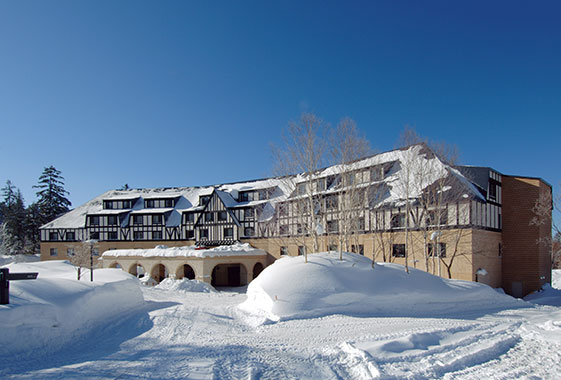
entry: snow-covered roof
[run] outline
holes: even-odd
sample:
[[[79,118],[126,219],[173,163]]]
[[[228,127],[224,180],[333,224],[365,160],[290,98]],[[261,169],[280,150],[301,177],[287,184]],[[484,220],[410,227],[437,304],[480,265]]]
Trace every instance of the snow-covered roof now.
[[[156,248],[146,249],[124,249],[107,251],[101,256],[104,258],[132,257],[192,257],[196,258],[213,257],[242,256],[263,256],[268,254],[263,250],[257,249],[246,243],[238,243],[236,244],[205,249],[201,249],[194,246],[176,247],[157,246]]]
[[[199,204],[199,197],[210,195],[215,191],[228,208],[264,205],[265,215],[258,216],[260,221],[269,220],[274,214],[275,205],[290,198],[294,190],[295,184],[306,181],[305,175],[279,177],[213,186],[143,189],[110,190],[49,223],[45,224],[42,228],[81,228],[85,226],[86,215],[97,215],[119,213],[123,210],[103,210],[103,200],[123,200],[138,199],[133,206],[132,214],[163,212],[172,212],[166,223],[169,226],[178,226],[181,221],[181,213],[188,211],[200,211],[203,205]],[[351,170],[362,170],[380,165],[392,168],[381,181],[370,181],[367,185],[383,186],[386,190],[376,206],[389,205],[398,205],[407,198],[412,199],[418,198],[424,189],[445,176],[454,176],[458,185],[466,188],[461,190],[469,197],[484,200],[484,198],[475,186],[459,171],[444,163],[424,145],[414,145],[409,147],[378,154],[354,162],[345,167],[336,165],[320,170],[314,175],[314,179],[326,177]],[[146,209],[142,200],[156,198],[178,198],[175,207],[162,209]],[[239,191],[256,191],[264,189],[274,189],[267,199],[238,202]],[[342,189],[326,189],[323,193],[336,192]],[[409,188],[404,185],[409,180]]]

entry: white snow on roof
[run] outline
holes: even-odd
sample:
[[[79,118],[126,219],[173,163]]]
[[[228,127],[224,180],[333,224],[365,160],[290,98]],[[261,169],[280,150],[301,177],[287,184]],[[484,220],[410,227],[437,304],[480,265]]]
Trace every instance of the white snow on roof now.
[[[264,203],[265,215],[260,217],[260,221],[269,220],[274,214],[275,205],[288,199],[292,194],[296,183],[305,181],[304,175],[300,174],[292,177],[274,178],[213,186],[199,187],[117,190],[109,191],[80,206],[46,225],[41,228],[84,228],[87,214],[96,215],[120,213],[121,210],[104,210],[102,200],[138,199],[133,206],[132,213],[171,212],[170,216],[166,222],[166,226],[178,226],[181,222],[181,212],[200,210],[199,197],[203,195],[210,195],[216,190],[220,198],[228,208],[255,206]],[[366,187],[374,184],[383,185],[387,188],[377,206],[403,203],[406,198],[417,199],[425,188],[444,176],[455,176],[459,184],[464,184],[466,194],[484,200],[477,188],[457,170],[445,164],[434,155],[426,156],[427,148],[421,144],[409,147],[379,154],[348,164],[352,170],[366,169],[374,166],[392,164],[392,168],[382,181],[367,183]],[[272,188],[274,190],[267,200],[257,200],[245,202],[237,202],[239,191],[255,191]],[[173,209],[144,209],[144,199],[179,198]],[[340,164],[322,170],[315,175],[314,179],[341,173],[343,168]],[[328,189],[325,193],[342,190],[340,189]]]
[[[159,246],[155,248],[147,249],[126,249],[105,251],[102,256],[103,258],[132,257],[192,257],[196,258],[213,257],[238,256],[259,256],[268,255],[264,250],[257,249],[246,243],[238,243],[233,245],[204,249],[198,249],[194,246],[174,247]]]

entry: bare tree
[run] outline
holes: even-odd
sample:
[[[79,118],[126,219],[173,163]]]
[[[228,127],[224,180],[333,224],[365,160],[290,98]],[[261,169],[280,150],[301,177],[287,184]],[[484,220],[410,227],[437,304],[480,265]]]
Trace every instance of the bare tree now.
[[[558,195],[555,200],[552,192],[542,192],[536,200],[532,210],[534,217],[530,220],[529,224],[534,226],[551,225],[552,234],[541,238],[537,241],[537,243],[551,248],[552,262],[554,266],[561,264],[561,226],[557,224],[555,218],[553,217],[554,213],[561,214],[561,195]]]
[[[77,280],[80,280],[83,274],[82,269],[85,268],[89,268],[93,273],[93,250],[96,249],[96,245],[97,241],[93,240],[84,240],[86,241],[81,241],[79,245],[71,251],[69,251],[69,261],[76,267],[77,273]]]
[[[290,122],[283,137],[283,145],[281,149],[273,147],[273,154],[276,165],[276,174],[281,176],[296,175],[301,181],[296,182],[296,187],[289,203],[296,213],[301,225],[302,233],[311,237],[313,251],[317,252],[319,248],[319,241],[320,227],[315,211],[319,206],[318,199],[315,195],[314,180],[317,173],[326,163],[327,142],[326,135],[326,126],[323,121],[313,114],[306,113],[302,115],[298,122]],[[305,262],[307,262],[307,249],[304,250]]]

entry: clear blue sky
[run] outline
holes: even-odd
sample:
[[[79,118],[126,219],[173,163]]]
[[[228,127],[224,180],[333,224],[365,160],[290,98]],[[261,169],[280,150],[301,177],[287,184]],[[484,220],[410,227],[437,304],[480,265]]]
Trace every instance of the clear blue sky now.
[[[490,166],[503,173],[542,177],[556,187],[561,180],[561,1],[472,1],[466,2],[444,1],[276,1],[0,1],[0,184],[9,179],[23,191],[27,205],[36,199],[33,186],[44,167],[52,165],[63,172],[74,207],[106,191],[127,183],[132,187],[193,186],[260,178],[271,174],[270,143],[280,143],[281,130],[304,111],[313,112],[335,125],[341,117],[352,117],[378,150],[391,150],[405,124],[413,125],[421,135],[459,145],[464,164]]]

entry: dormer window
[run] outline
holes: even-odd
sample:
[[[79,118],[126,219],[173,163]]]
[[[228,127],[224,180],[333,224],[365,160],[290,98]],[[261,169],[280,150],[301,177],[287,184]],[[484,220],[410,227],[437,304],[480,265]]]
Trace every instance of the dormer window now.
[[[111,201],[104,201],[104,209],[113,209],[113,202]]]
[[[254,192],[247,191],[245,192],[240,192],[239,195],[239,202],[244,202],[253,201],[254,199]]]
[[[306,187],[307,189],[306,183],[299,183],[297,186],[297,194],[300,195],[305,195],[306,193]]]
[[[90,216],[90,225],[99,225],[100,223],[100,221],[99,216]]]
[[[172,199],[166,199],[165,202],[165,206],[166,208],[170,208],[174,207],[174,200]]]
[[[111,215],[107,217],[107,224],[111,226],[113,225],[117,225],[117,216],[113,215]]]
[[[384,171],[383,167],[379,167],[379,166],[371,169],[370,172],[371,181],[379,181],[384,179]]]
[[[161,225],[162,223],[162,215],[153,215],[152,218],[152,224],[155,225]]]
[[[154,208],[154,200],[146,200],[145,203],[145,208]]]
[[[131,201],[129,200],[125,200],[127,201],[123,201],[123,209],[129,209],[133,206],[131,206]]]
[[[185,222],[188,223],[193,223],[194,221],[194,213],[190,212],[191,213],[186,213],[185,216]]]
[[[211,196],[209,195],[204,195],[199,197],[199,205],[202,206],[207,204],[210,199]]]

